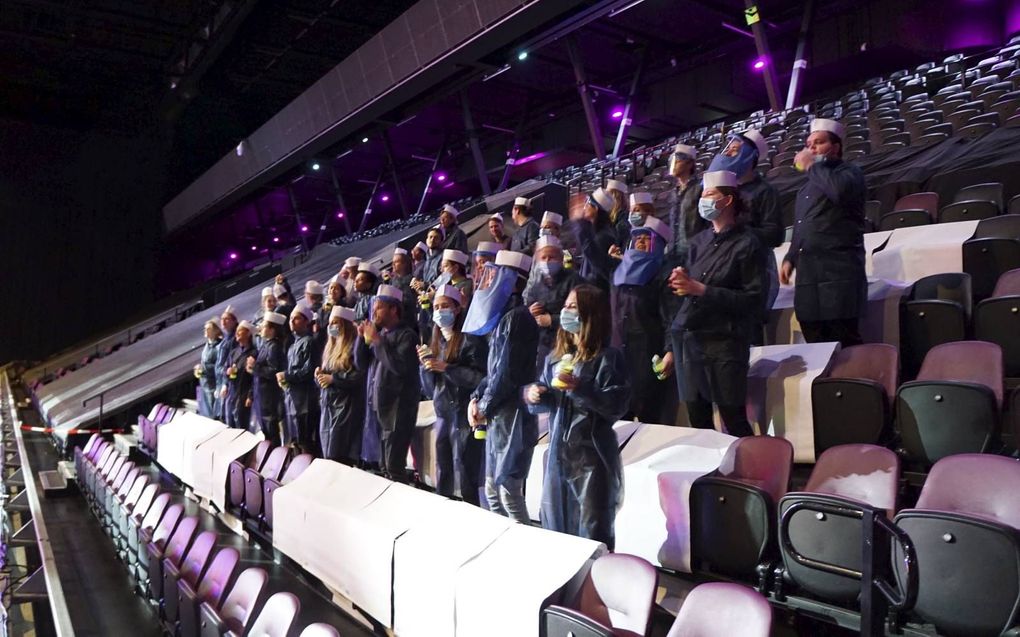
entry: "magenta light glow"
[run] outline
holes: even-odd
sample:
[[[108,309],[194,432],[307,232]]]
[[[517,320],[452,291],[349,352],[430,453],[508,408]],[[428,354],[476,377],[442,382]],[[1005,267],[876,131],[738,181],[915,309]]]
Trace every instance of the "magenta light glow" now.
[[[437,181],[442,182],[446,181],[447,177],[444,173],[437,173],[436,177]]]
[[[257,246],[255,245],[253,245],[249,248],[253,251],[257,250]]]
[[[343,219],[344,217],[344,213],[342,212],[338,212],[337,217],[339,219]]]
[[[612,112],[612,118],[617,119],[622,118],[624,114],[622,110],[618,109]]]
[[[389,201],[389,196],[385,194],[383,194],[380,199],[381,199],[382,202],[386,202]]]
[[[756,70],[761,70],[765,67],[766,63],[765,58],[759,58],[754,61],[752,67]]]
[[[238,255],[236,252],[232,252],[228,255],[231,260],[235,260],[238,259]]]
[[[308,226],[306,225],[302,225],[300,229],[303,233],[308,231]]]
[[[273,237],[272,240],[274,243],[278,243],[279,241],[279,237]]]

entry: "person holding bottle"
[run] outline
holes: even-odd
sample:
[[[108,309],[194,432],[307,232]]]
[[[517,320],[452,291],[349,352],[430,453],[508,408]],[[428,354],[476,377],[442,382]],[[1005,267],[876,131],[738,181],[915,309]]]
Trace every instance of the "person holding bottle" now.
[[[611,318],[606,295],[594,285],[582,284],[570,291],[561,313],[555,348],[547,357],[541,380],[525,389],[525,398],[531,413],[551,413],[549,456],[543,484],[541,519],[544,528],[602,542],[612,551],[615,544],[614,520],[623,495],[623,477],[619,446],[613,424],[627,411],[630,395],[629,376],[623,354],[610,345]]]
[[[254,377],[253,392],[254,416],[253,421],[266,438],[278,444],[282,443],[280,426],[283,416],[283,394],[277,380],[277,373],[286,369],[287,357],[284,341],[286,316],[275,312],[265,313],[262,329],[262,340],[255,356],[249,356],[245,362],[246,371]]]
[[[354,365],[353,353],[357,337],[354,310],[340,306],[334,306],[331,310],[327,331],[328,335],[320,366],[314,370],[314,379],[320,390],[320,407],[319,436],[322,457],[350,465],[356,465],[359,459],[365,404],[365,373]]]
[[[246,367],[247,358],[257,356],[257,349],[254,342],[255,327],[248,320],[242,320],[235,331],[236,343],[230,354],[225,372],[226,376],[226,391],[224,401],[226,423],[228,427],[249,430],[251,426],[251,417],[253,377]]]

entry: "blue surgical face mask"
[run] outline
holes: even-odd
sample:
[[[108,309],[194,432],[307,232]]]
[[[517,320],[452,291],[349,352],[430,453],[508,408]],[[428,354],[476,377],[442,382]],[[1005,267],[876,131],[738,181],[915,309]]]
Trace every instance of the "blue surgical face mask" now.
[[[540,228],[540,236],[554,236],[551,228]]]
[[[446,328],[448,329],[453,327],[455,323],[456,317],[454,310],[450,309],[436,309],[433,314],[433,322],[441,328]]]
[[[341,331],[339,326],[330,324],[327,329],[329,336],[336,338],[340,336]]]
[[[716,207],[716,200],[703,197],[699,199],[698,211],[701,217],[707,221],[711,221],[719,217],[721,211]]]
[[[563,329],[572,334],[578,334],[581,329],[581,323],[577,310],[563,309],[560,314],[560,324]]]
[[[643,216],[639,213],[635,212],[631,212],[628,217],[631,227],[643,227]]]
[[[550,261],[546,262],[538,262],[536,266],[540,275],[550,277],[554,276],[560,272],[562,268],[562,263],[557,261]]]

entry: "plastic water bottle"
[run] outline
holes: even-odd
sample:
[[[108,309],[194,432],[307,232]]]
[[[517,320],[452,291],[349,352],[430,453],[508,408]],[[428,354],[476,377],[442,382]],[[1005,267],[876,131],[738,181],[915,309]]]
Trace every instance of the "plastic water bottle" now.
[[[665,365],[664,361],[660,355],[656,354],[652,359],[652,367],[653,371],[656,375],[656,378],[661,381],[665,380],[666,376],[664,375]]]
[[[475,426],[473,431],[473,435],[474,439],[479,440],[485,440],[487,436],[487,423],[483,423]]]
[[[570,354],[565,354],[554,369],[555,373],[551,383],[554,388],[560,390],[566,389],[566,385],[559,379],[559,374],[572,374],[574,369],[573,360],[573,356]]]

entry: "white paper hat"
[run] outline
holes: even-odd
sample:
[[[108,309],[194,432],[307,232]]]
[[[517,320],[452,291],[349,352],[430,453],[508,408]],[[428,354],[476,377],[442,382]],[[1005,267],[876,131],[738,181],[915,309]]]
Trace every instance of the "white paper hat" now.
[[[264,298],[274,296],[273,286],[267,286],[262,288],[261,293],[261,297]]]
[[[491,215],[490,214],[489,220],[495,220],[499,222],[500,224],[504,223],[504,221],[503,216],[499,213],[495,213]]]
[[[703,189],[722,187],[738,188],[737,177],[732,171],[725,171],[704,172],[703,179]]]
[[[403,292],[397,287],[386,284],[383,284],[379,286],[376,296],[381,297],[385,300],[395,301],[395,302],[399,303],[403,301]]]
[[[692,159],[694,159],[697,155],[696,149],[692,146],[680,143],[675,146],[674,151],[676,153],[682,154]]]
[[[544,225],[546,222],[561,226],[563,222],[563,218],[561,214],[555,213],[550,211],[546,211],[543,215],[541,223]]]
[[[351,267],[357,267],[361,261],[361,257],[348,257],[344,263],[344,267],[350,268]]]
[[[407,256],[409,254],[407,250],[403,248],[399,247],[395,247],[393,252],[394,256],[399,255],[403,255]]]
[[[608,179],[605,187],[607,190],[611,189],[615,189],[620,191],[625,194],[629,192],[629,188],[626,183],[618,180],[612,179]]]
[[[354,322],[355,318],[355,313],[352,308],[336,305],[331,310],[329,320],[333,319],[338,317],[349,322]]]
[[[543,248],[551,247],[562,251],[562,242],[555,236],[548,235],[539,238],[535,245],[535,252],[536,256]]]
[[[479,253],[495,255],[498,252],[503,249],[503,245],[496,242],[483,241],[478,244],[475,252]]]
[[[243,320],[239,322],[237,329],[245,328],[251,332],[255,329],[253,324],[247,320]]]
[[[235,317],[235,319],[237,318],[237,314],[235,309],[233,305],[228,305],[225,309],[222,314],[229,314]]]
[[[329,279],[327,283],[327,286],[332,284],[337,283],[341,280],[340,279],[339,275],[335,275]]]
[[[282,314],[274,312],[269,312],[264,314],[264,319],[266,322],[278,325],[283,325],[287,322],[287,317]]]
[[[528,207],[530,203],[529,199],[525,197],[516,197],[514,201],[514,206],[519,206]]]
[[[298,302],[295,306],[291,313],[292,318],[296,314],[300,314],[304,316],[309,321],[313,320],[314,316],[314,312],[308,304],[303,302]]]
[[[495,264],[498,266],[505,266],[512,267],[525,272],[531,269],[532,258],[523,253],[507,250],[501,250],[496,254]]]
[[[768,157],[769,148],[767,142],[762,134],[756,129],[751,128],[742,132],[741,135],[751,141],[756,146],[759,155],[759,159],[764,159]]]
[[[810,130],[811,132],[822,131],[830,132],[838,137],[842,140],[845,131],[844,126],[837,121],[831,119],[819,118],[815,118],[811,123]]]
[[[465,265],[468,263],[469,258],[467,254],[458,250],[450,249],[445,249],[442,258],[443,261],[453,261]]]
[[[281,284],[274,284],[273,291],[274,295],[278,298],[282,296],[282,295],[286,293],[286,287]]]
[[[313,280],[308,280],[305,285],[305,293],[316,295],[320,295],[324,294],[323,285],[317,281]]]
[[[449,204],[445,204],[442,209],[442,212],[448,212],[455,217],[459,216],[460,212],[458,209]]]
[[[460,290],[456,287],[452,285],[443,285],[438,288],[435,293],[435,297],[446,297],[452,299],[459,305],[463,305],[463,296]]]
[[[614,202],[611,196],[602,188],[597,188],[591,195],[591,196],[599,206],[607,212],[612,210]]]
[[[377,265],[368,261],[362,261],[358,267],[358,272],[367,272],[374,275],[376,277],[378,277],[380,273],[379,269]]]
[[[652,204],[654,199],[652,193],[648,192],[636,192],[630,195],[630,205],[633,206],[641,204]]]
[[[415,244],[414,249],[419,249],[427,253],[428,251],[428,246],[422,241],[420,241]]]
[[[645,220],[643,227],[650,229],[666,241],[669,242],[672,238],[673,234],[668,224],[657,218],[649,215]]]

